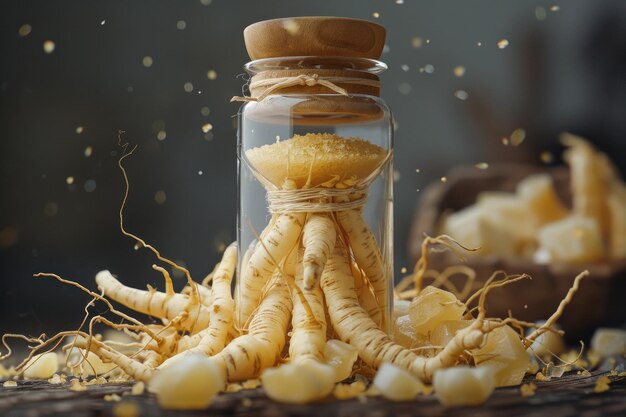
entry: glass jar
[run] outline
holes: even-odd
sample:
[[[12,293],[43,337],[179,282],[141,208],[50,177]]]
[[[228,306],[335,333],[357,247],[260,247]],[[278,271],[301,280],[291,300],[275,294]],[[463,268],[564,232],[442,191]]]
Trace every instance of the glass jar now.
[[[244,67],[251,77],[250,90],[252,97],[238,99],[247,101],[238,112],[238,242],[240,255],[237,271],[237,325],[244,330],[272,277],[282,275],[304,289],[319,285],[328,257],[343,256],[349,262],[359,303],[384,330],[389,331],[392,305],[393,281],[392,117],[389,108],[379,96],[378,74],[386,69],[386,65],[375,58],[320,56],[267,57],[250,62]]]

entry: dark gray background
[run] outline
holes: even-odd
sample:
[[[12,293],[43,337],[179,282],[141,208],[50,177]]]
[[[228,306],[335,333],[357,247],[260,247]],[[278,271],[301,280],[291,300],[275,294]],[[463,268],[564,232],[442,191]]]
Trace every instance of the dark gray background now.
[[[132,188],[126,216],[127,227],[158,247],[165,256],[184,263],[198,280],[219,260],[218,247],[234,239],[236,207],[236,104],[228,103],[231,96],[242,93],[241,66],[248,60],[241,32],[246,25],[263,19],[301,15],[336,15],[376,20],[388,29],[387,51],[382,58],[390,67],[382,76],[384,98],[389,102],[397,120],[395,165],[400,177],[396,185],[396,271],[407,265],[406,238],[420,190],[458,164],[522,160],[538,164],[542,150],[558,151],[557,133],[565,129],[589,136],[624,168],[626,121],[626,3],[622,1],[575,0],[561,1],[559,11],[551,11],[552,1],[493,0],[365,1],[302,1],[298,0],[246,1],[215,0],[204,6],[199,0],[87,1],[42,1],[6,0],[0,6],[0,331],[40,332],[75,326],[80,320],[85,297],[77,290],[30,274],[40,271],[55,272],[95,288],[93,277],[98,270],[108,268],[132,286],[162,285],[160,277],[149,268],[155,259],[146,251],[133,251],[133,242],[119,234],[117,213],[124,186],[116,166],[118,130],[125,130],[124,138],[140,146],[128,165]],[[500,139],[518,128],[527,129],[526,141],[517,148],[503,146]],[[57,45],[52,55],[43,52],[42,43],[49,38]],[[17,30],[25,23],[33,26],[30,35],[20,38]],[[166,203],[158,205],[154,197],[158,189],[166,191]],[[212,140],[205,138],[200,126],[212,123]],[[470,94],[465,102],[453,96],[459,88]],[[149,69],[142,65],[142,57],[150,55],[155,63]],[[467,68],[461,79],[452,74],[458,64]],[[160,124],[168,134],[164,141],[156,140]],[[503,50],[495,44],[505,37],[511,44]],[[96,189],[87,193],[84,183],[95,180]],[[412,47],[413,37],[423,38],[421,48]],[[205,77],[208,69],[218,72],[215,81]],[[428,63],[434,67],[433,73],[419,72]],[[193,83],[194,92],[184,92],[185,82]],[[85,147],[93,146],[93,156],[84,157]],[[186,21],[185,30],[176,29],[178,20]],[[203,106],[210,107],[210,116],[200,114]],[[73,185],[65,184],[68,176],[76,178]]]

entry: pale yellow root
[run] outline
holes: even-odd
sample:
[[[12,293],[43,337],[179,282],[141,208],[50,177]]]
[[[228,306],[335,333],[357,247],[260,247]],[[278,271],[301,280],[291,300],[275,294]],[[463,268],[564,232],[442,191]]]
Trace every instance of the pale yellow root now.
[[[213,303],[212,293],[211,288],[203,285],[199,284],[195,286],[195,289],[198,293],[200,300],[201,304],[205,306],[210,308]],[[180,294],[184,295],[191,296],[193,291],[192,288],[187,285],[181,290]]]
[[[322,291],[319,286],[315,286],[311,289],[301,289],[314,317],[310,317],[299,296],[295,291],[292,294],[293,309],[292,324],[292,332],[289,347],[289,356],[292,363],[297,365],[302,363],[311,361],[320,363],[324,363],[324,349],[326,341],[326,310],[324,304]],[[303,282],[298,279],[297,284]]]
[[[348,239],[348,243],[354,255],[356,263],[364,272],[374,292],[376,303],[381,313],[381,320],[377,323],[383,328],[385,328],[389,319],[387,312],[388,307],[389,289],[389,283],[388,278],[382,258],[382,254],[374,236],[369,227],[363,218],[361,209],[352,209],[354,210],[339,211],[336,215],[338,221],[345,233]],[[349,197],[338,197],[339,202],[346,201]]]
[[[336,236],[335,224],[331,218],[324,214],[311,214],[308,219],[303,229],[302,242],[304,249],[303,263],[304,265],[303,277],[304,289],[310,289],[318,285],[319,279],[323,270],[328,257],[335,246]]]
[[[226,343],[228,333],[233,323],[234,307],[234,303],[231,291],[231,284],[237,260],[237,248],[234,242],[226,250],[217,270],[214,275],[212,288],[213,298],[212,313],[210,319],[209,325],[206,329],[202,331],[203,335],[198,345],[189,351],[192,352],[203,353],[210,356],[214,355],[222,349]]]
[[[260,375],[261,371],[274,365],[286,343],[286,334],[292,310],[292,303],[287,286],[282,278],[278,277],[271,285],[255,314],[250,321],[249,333],[233,339],[225,348],[212,358],[218,365],[226,380],[233,382],[254,378]]]
[[[608,234],[610,225],[610,218],[606,199],[607,191],[607,177],[611,171],[607,165],[609,162],[607,158],[602,158],[593,146],[583,138],[564,132],[561,136],[561,143],[569,148],[564,153],[564,158],[570,166],[570,178],[573,207],[573,212],[580,215],[595,218],[604,233]]]
[[[198,303],[196,297],[179,294],[169,294],[156,291],[148,291],[127,287],[120,283],[109,271],[105,270],[96,274],[96,282],[99,288],[106,296],[135,311],[168,320],[182,319],[178,320],[177,328],[195,333],[207,327],[209,322],[210,313],[208,308]]]
[[[74,343],[75,347],[91,351],[95,354],[102,360],[114,363],[127,374],[133,378],[140,381],[146,382],[151,378],[154,373],[154,369],[136,360],[122,354],[110,347],[88,335],[83,333],[78,335]]]
[[[352,273],[355,283],[355,291],[360,304],[372,319],[375,323],[380,323],[382,319],[382,313],[374,295],[374,293],[368,280],[364,273],[355,262],[351,262],[351,267]]]
[[[371,367],[378,368],[383,362],[389,362],[408,370],[412,363],[418,356],[412,352],[394,343],[384,331],[374,322],[360,305],[354,289],[354,283],[348,259],[337,249],[334,254],[329,258],[321,278],[321,283],[332,324],[341,340],[356,347],[362,360]]]
[[[573,285],[568,291],[564,299],[560,303],[557,309],[548,320],[546,320],[544,324],[532,332],[524,341],[524,347],[527,348],[531,346],[534,340],[535,340],[544,333],[551,330],[563,313],[565,308],[571,301],[576,292],[578,291],[581,280],[589,276],[589,271],[585,270],[575,277]]]
[[[243,327],[259,303],[263,289],[278,266],[292,250],[300,237],[306,213],[286,213],[278,215],[268,232],[263,232],[259,243],[244,269],[244,273],[241,277],[238,290],[237,321],[238,327]],[[285,186],[288,188],[293,186]]]
[[[482,327],[482,320],[476,320],[470,327],[460,330],[450,342],[436,355],[430,358],[421,357],[409,350],[393,342],[389,337],[368,315],[360,305],[354,291],[354,286],[348,261],[340,252],[336,252],[328,261],[322,277],[321,282],[332,323],[334,328],[341,340],[354,346],[359,350],[359,355],[364,362],[375,369],[387,362],[409,371],[425,382],[431,381],[435,370],[448,367],[454,366],[466,350],[478,348],[484,340],[484,331]]]

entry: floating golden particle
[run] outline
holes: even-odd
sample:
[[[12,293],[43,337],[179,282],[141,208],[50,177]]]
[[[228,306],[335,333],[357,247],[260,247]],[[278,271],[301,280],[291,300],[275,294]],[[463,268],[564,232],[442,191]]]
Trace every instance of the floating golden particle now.
[[[155,194],[154,198],[156,203],[159,204],[164,204],[167,198],[165,191],[161,190],[158,190]]]
[[[142,59],[142,63],[144,67],[149,68],[153,65],[153,58],[150,56],[144,56]]]
[[[48,217],[53,217],[58,213],[59,207],[57,203],[55,202],[48,202],[46,203],[45,203],[43,211],[44,211],[44,215]]]
[[[378,12],[373,12],[372,15],[374,18],[378,18],[380,17],[380,13]]]
[[[404,4],[404,0],[395,0],[395,3],[399,5],[400,5]]]
[[[525,139],[526,135],[526,131],[523,128],[519,128],[514,130],[511,134],[510,139],[510,144],[513,146],[519,146]]]
[[[165,130],[161,130],[157,132],[157,139],[160,141],[166,140],[167,134]]]
[[[543,163],[548,164],[552,163],[554,158],[553,157],[552,153],[548,152],[549,151],[545,151],[540,154],[540,158]]]
[[[84,156],[86,157],[90,157],[93,153],[93,147],[91,146],[87,146],[84,151]]]
[[[3,387],[8,388],[17,387],[18,385],[16,381],[8,380],[3,383]]]
[[[464,66],[456,66],[453,70],[454,75],[457,77],[461,77],[465,74],[466,70]]]
[[[86,180],[83,186],[84,190],[89,193],[95,191],[97,185],[96,181],[92,179],[87,179],[89,180]]]
[[[29,35],[31,33],[32,29],[31,25],[27,24],[23,24],[18,30],[18,33],[20,37],[25,37]]]
[[[419,168],[416,168],[415,172],[418,173],[420,173],[421,172]]]
[[[544,7],[538,6],[535,9],[535,16],[537,20],[542,21],[546,19],[547,15],[546,9]]]
[[[74,177],[72,176],[68,176],[66,179],[66,184],[70,185],[74,183]]]
[[[50,40],[46,40],[43,44],[43,49],[45,53],[50,54],[54,51],[56,46],[54,42]]]
[[[508,146],[510,143],[509,138],[505,137],[504,136],[501,140],[502,144],[506,146]]]
[[[194,87],[192,83],[190,82],[186,82],[183,87],[184,87],[185,92],[190,93],[193,91]]]
[[[407,269],[406,267],[402,267],[400,271],[403,275],[404,274],[407,273]]]
[[[0,230],[0,248],[8,248],[15,245],[18,239],[18,229],[12,226],[7,226]],[[44,213],[45,211],[45,205],[44,207]]]
[[[509,41],[506,39],[502,39],[497,42],[498,49],[504,49],[509,46]]]
[[[457,98],[463,101],[467,100],[469,98],[469,94],[466,91],[462,90],[457,90],[454,94],[456,98]]]
[[[480,46],[478,47],[482,46],[482,42],[478,41],[480,42],[477,42],[477,46]]]
[[[423,41],[421,37],[413,37],[411,40],[411,46],[414,48],[419,48],[423,45]]]
[[[212,124],[210,123],[205,123],[201,128],[201,129],[203,133],[206,133],[210,132],[213,128]]]
[[[446,183],[447,181],[447,177],[443,176],[440,178],[440,180],[442,183]]]
[[[550,6],[549,10],[552,12],[556,12],[560,10],[560,6],[556,5],[551,5],[553,6]]]
[[[480,162],[475,165],[476,168],[483,170],[485,170],[489,168],[489,164],[486,162]]]
[[[411,91],[412,88],[410,84],[405,82],[406,83],[401,83],[398,85],[398,89],[400,93],[404,95],[408,95]]]
[[[178,20],[176,24],[177,29],[180,30],[185,30],[187,25],[185,20]]]
[[[77,126],[75,130],[76,134],[82,134],[84,132],[84,128],[81,126]]]
[[[217,77],[217,72],[214,70],[209,70],[206,75],[209,80],[215,80]]]

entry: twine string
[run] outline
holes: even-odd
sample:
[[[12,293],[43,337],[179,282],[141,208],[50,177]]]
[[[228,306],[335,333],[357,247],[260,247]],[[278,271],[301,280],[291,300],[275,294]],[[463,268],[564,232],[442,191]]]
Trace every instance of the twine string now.
[[[367,199],[366,186],[342,189],[328,188],[317,188],[288,190],[282,189],[267,191],[268,211],[273,214],[282,213],[307,212],[332,212],[350,210],[359,208],[365,205]]]
[[[236,101],[254,101],[261,102],[268,96],[280,90],[294,86],[312,86],[321,85],[339,94],[347,96],[348,94],[347,90],[337,85],[336,83],[362,85],[376,87],[380,87],[380,81],[362,78],[338,77],[321,77],[317,74],[308,75],[306,74],[300,74],[299,76],[287,77],[270,78],[258,81],[253,81],[250,85],[250,90],[266,87],[257,97],[247,97],[235,96],[231,98],[231,102]]]

